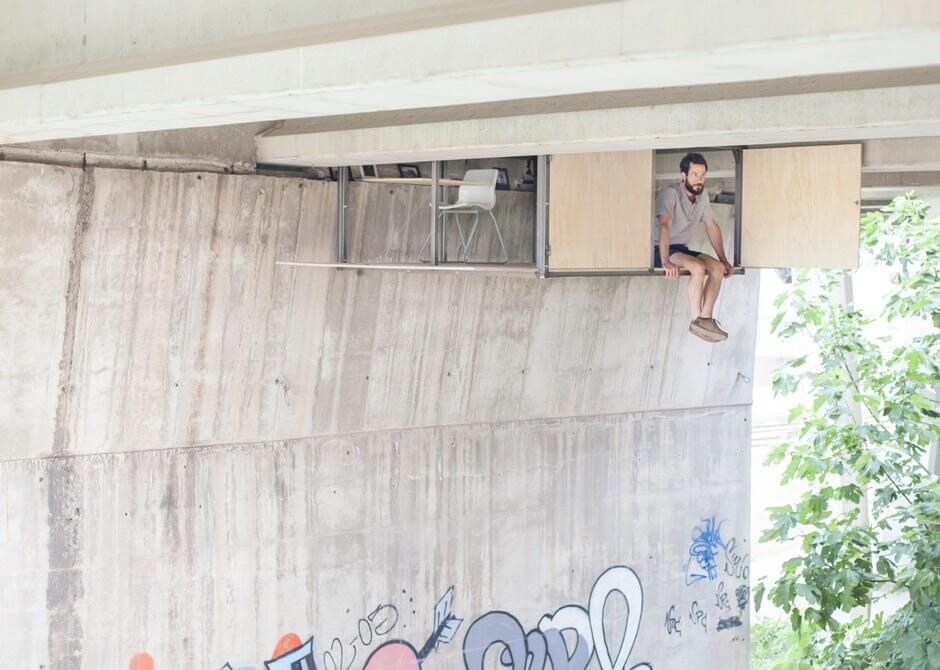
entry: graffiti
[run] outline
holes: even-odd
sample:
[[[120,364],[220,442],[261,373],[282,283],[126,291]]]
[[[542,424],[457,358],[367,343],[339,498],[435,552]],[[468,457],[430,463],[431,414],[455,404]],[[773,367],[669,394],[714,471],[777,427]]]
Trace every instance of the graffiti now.
[[[390,604],[381,604],[357,621],[357,634],[345,643],[338,637],[333,638],[329,647],[322,654],[322,666],[315,662],[316,652],[313,637],[301,645],[298,635],[291,633],[282,637],[276,646],[273,659],[264,662],[265,670],[351,670],[360,664],[366,648],[378,643],[396,628],[399,618],[398,608]],[[452,613],[454,590],[451,586],[438,602],[435,608],[431,633],[420,650],[416,650],[407,640],[388,640],[383,642],[369,654],[362,666],[364,670],[420,670],[424,660],[442,644],[447,644],[452,641],[463,620]],[[253,666],[240,666],[239,670],[259,670]],[[231,664],[227,663],[221,670],[236,670]]]
[[[738,616],[734,616],[728,618],[720,619],[717,626],[717,630],[720,631],[727,629],[741,626],[742,622]]]
[[[689,603],[687,617],[693,631],[701,627],[702,634],[709,635],[709,617],[713,623],[711,630],[717,632],[741,626],[741,617],[748,608],[750,595],[748,581],[749,575],[749,554],[740,550],[739,545],[747,545],[746,539],[741,543],[734,537],[722,536],[726,522],[715,515],[702,518],[692,529],[690,547],[682,565],[683,579],[685,587],[692,587],[689,598],[697,598]],[[666,613],[667,633],[671,632],[668,624],[677,607],[673,604]],[[736,604],[739,616],[732,615]],[[706,596],[704,590],[713,591]]]
[[[718,551],[726,548],[720,534],[721,524],[716,522],[715,517],[710,518],[703,519],[704,527],[697,526],[693,529],[692,542],[689,551],[689,557],[685,567],[686,585],[691,585],[701,580],[714,581],[718,576]]]
[[[718,609],[730,612],[731,606],[728,595],[726,591],[724,582],[723,581],[719,583],[715,600]]]
[[[668,609],[665,620],[665,625],[668,635],[677,634],[680,638],[682,634],[680,628],[680,619],[677,617],[675,605],[671,605]]]
[[[584,670],[595,656],[601,670],[624,670],[635,645],[643,609],[643,596],[641,583],[634,571],[626,566],[613,566],[600,575],[591,590],[587,608],[572,604],[563,606],[550,615],[546,614],[540,620],[538,626],[527,633],[516,617],[506,611],[491,611],[476,619],[467,630],[463,645],[464,664],[467,670],[482,670],[487,652],[495,644],[503,647],[498,659],[501,665],[516,670],[543,670],[550,661],[552,670]],[[617,592],[626,599],[627,611],[620,648],[614,651],[609,648],[605,630],[611,622],[604,620],[604,607],[609,597]],[[631,670],[652,670],[652,666],[645,662],[632,666]],[[573,638],[573,648],[569,648],[564,632]]]
[[[749,577],[749,554],[740,554],[737,549],[736,544],[736,539],[732,538],[727,544],[725,548],[725,563],[724,567],[725,573],[729,576],[747,581]]]
[[[702,609],[697,601],[693,601],[690,608],[689,618],[693,626],[700,625],[707,633],[707,613]]]
[[[315,650],[312,636],[307,642],[296,648],[289,650],[282,655],[275,658],[264,663],[266,670],[318,670],[314,658]]]
[[[588,666],[602,670],[652,670],[652,665],[646,662],[628,665],[638,637],[643,610],[643,592],[640,580],[631,567],[613,566],[602,573],[593,584],[586,607],[578,604],[567,604],[541,616],[536,626],[527,632],[516,617],[505,611],[490,611],[477,618],[467,629],[461,649],[465,670],[482,670],[494,663],[517,670],[586,670]],[[452,585],[436,603],[428,635],[420,649],[406,639],[388,639],[399,625],[399,609],[393,604],[379,604],[372,611],[356,620],[356,634],[349,639],[334,636],[328,647],[319,649],[312,635],[304,643],[296,633],[289,633],[278,639],[270,658],[261,665],[267,670],[421,670],[426,659],[442,646],[453,642],[464,621],[452,612],[455,590]],[[133,656],[130,670],[154,670],[154,660],[144,651]],[[682,637],[681,622],[673,605],[666,616],[667,634]],[[221,670],[260,670],[257,665],[225,663]],[[622,598],[625,609],[606,607],[611,596]]]
[[[323,670],[347,670],[359,655],[360,647],[364,650],[379,638],[387,635],[394,629],[397,624],[399,616],[397,608],[393,605],[387,604],[380,604],[371,612],[357,621],[357,634],[344,645],[343,641],[338,637],[334,637],[329,647],[323,654]]]
[[[746,584],[742,584],[736,589],[735,594],[739,610],[745,610],[749,603],[749,586]]]
[[[272,653],[272,659],[263,662],[264,670],[350,670],[357,659],[364,655],[361,651],[379,642],[396,628],[399,618],[398,609],[392,604],[379,604],[370,612],[357,620],[357,634],[345,643],[336,636],[322,655],[322,665],[316,663],[317,650],[312,636],[304,643],[296,633],[285,634],[278,641]],[[437,605],[436,618],[446,609],[441,624],[435,631],[436,635],[432,637],[436,644],[449,642],[461,621],[449,612],[453,597],[452,587]],[[147,653],[138,653],[131,661],[130,670],[154,670],[154,661]],[[220,670],[260,670],[256,665],[226,663]],[[388,667],[405,669],[413,666],[367,665],[372,670],[383,670]],[[430,652],[430,647],[424,655]]]
[[[366,661],[364,670],[418,670],[428,655],[442,644],[447,644],[452,641],[463,620],[455,616],[451,611],[455,587],[451,587],[438,602],[435,609],[431,634],[419,652],[408,641],[398,640],[386,642],[375,650]]]
[[[129,665],[129,670],[154,670],[154,662],[152,657],[147,652],[140,652],[142,653],[135,654]]]

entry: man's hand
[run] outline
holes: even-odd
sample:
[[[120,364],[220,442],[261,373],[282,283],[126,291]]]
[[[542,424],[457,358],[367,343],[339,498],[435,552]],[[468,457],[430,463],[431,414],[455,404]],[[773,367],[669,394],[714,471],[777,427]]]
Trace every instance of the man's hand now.
[[[663,268],[665,272],[665,277],[672,279],[677,279],[679,275],[679,267],[673,263],[668,260],[664,260],[663,264]]]
[[[724,277],[730,277],[733,273],[733,267],[725,258],[720,260],[724,269]]]

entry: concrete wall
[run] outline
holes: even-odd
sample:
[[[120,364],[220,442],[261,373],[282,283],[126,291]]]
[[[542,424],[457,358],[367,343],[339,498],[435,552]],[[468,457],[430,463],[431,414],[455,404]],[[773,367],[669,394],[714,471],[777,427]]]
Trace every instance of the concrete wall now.
[[[0,349],[0,482],[5,500],[0,522],[0,645],[18,667],[123,668],[143,649],[163,668],[262,667],[282,635],[314,636],[316,668],[384,668],[425,651],[424,668],[497,667],[501,639],[512,651],[514,669],[544,649],[560,667],[630,668],[746,668],[749,419],[757,292],[756,274],[733,278],[724,289],[719,315],[732,338],[725,344],[709,345],[688,335],[684,280],[604,278],[565,279],[277,268],[275,259],[328,258],[332,249],[333,184],[273,178],[74,169],[2,163],[0,175],[0,337],[10,345]]]

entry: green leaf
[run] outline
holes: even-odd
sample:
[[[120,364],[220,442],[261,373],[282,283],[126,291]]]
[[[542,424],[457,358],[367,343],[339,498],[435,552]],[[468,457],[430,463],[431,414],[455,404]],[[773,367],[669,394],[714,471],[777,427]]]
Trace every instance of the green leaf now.
[[[753,596],[755,608],[755,612],[760,610],[763,599],[765,592],[765,585],[763,582],[759,582],[753,589]]]
[[[788,416],[787,422],[792,423],[805,411],[805,407],[801,404],[799,404],[790,409]]]
[[[940,643],[936,642],[927,642],[927,651],[928,667],[933,668],[940,668]]]
[[[927,410],[933,410],[933,402],[929,399],[917,394],[912,394],[910,397],[911,402],[916,406],[922,409]]]

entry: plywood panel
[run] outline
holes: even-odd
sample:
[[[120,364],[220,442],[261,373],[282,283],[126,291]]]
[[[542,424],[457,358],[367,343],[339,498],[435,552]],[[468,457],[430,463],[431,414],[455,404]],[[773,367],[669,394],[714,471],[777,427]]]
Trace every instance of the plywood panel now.
[[[861,144],[837,145],[744,150],[742,200],[742,263],[749,267],[785,267],[854,268],[858,267],[861,170]]]
[[[550,166],[549,227],[550,248],[549,269],[554,270],[633,268],[648,268],[650,263],[650,244],[653,198],[653,151],[635,151],[561,155],[553,156]]]

